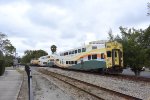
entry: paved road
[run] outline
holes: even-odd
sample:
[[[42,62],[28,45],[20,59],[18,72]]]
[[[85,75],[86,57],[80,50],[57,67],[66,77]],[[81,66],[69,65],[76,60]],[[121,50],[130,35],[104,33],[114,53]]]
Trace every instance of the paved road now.
[[[22,78],[20,73],[15,70],[9,69],[10,70],[6,70],[5,74],[2,76],[0,76],[0,100],[17,100],[17,98],[20,88],[22,82]]]
[[[124,69],[122,74],[130,75],[134,75],[134,73],[128,68],[126,69]],[[142,71],[140,75],[141,76],[150,78],[150,71]]]

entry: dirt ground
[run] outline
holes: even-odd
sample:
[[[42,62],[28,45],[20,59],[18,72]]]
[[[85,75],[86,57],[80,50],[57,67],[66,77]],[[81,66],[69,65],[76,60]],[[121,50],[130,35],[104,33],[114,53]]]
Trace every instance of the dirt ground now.
[[[46,76],[46,75],[44,76],[40,74],[40,73],[33,70],[32,71],[32,86],[33,90],[34,100],[95,100],[97,99],[93,98],[88,94],[81,91],[67,84],[62,82],[57,79],[54,78],[50,76]],[[26,72],[24,72],[23,75],[24,76],[23,81],[19,95],[17,100],[28,100],[28,84]]]
[[[32,82],[33,94],[34,100],[96,100],[96,99],[92,97],[88,94],[83,92],[78,89],[71,86],[57,79],[50,76],[45,75],[38,72],[32,68],[33,69],[32,72]],[[28,84],[27,75],[25,71],[24,72],[24,67],[21,67],[17,69],[16,70],[21,73],[23,77],[22,79],[23,79],[20,91],[19,90],[19,94],[17,100],[29,100],[28,93]]]
[[[19,93],[18,98],[17,100],[28,100],[28,89],[27,76],[25,71],[22,71],[23,76],[23,80],[21,88]]]
[[[61,89],[54,84],[50,81],[44,78],[40,75],[35,72],[33,72],[33,81],[32,79],[33,83],[33,88],[34,100],[74,100],[70,95],[66,94],[66,92],[61,90]]]
[[[32,80],[33,86],[32,84],[33,90],[34,100],[74,100],[74,99],[59,88],[56,85],[49,81],[39,75],[35,73],[32,74],[33,78]],[[17,100],[28,100],[28,84],[26,72],[21,73],[23,74],[23,82],[19,93],[18,98]]]

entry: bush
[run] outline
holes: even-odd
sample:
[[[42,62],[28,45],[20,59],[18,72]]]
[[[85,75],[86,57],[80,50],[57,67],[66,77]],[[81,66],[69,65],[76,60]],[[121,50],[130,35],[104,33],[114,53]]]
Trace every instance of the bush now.
[[[0,76],[4,74],[5,70],[4,61],[5,63],[4,58],[2,51],[0,51]]]

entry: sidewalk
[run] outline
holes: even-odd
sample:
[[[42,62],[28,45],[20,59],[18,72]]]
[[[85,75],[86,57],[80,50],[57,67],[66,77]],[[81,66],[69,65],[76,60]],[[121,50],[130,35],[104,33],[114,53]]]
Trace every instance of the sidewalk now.
[[[22,75],[18,72],[12,68],[8,69],[7,68],[3,76],[0,76],[0,100],[17,100],[18,95],[19,93],[22,81]]]

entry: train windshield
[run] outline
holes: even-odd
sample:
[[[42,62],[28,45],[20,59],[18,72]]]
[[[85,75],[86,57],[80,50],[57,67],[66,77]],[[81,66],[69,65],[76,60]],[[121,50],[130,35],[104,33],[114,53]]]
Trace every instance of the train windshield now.
[[[107,51],[107,57],[111,57],[111,51]]]

